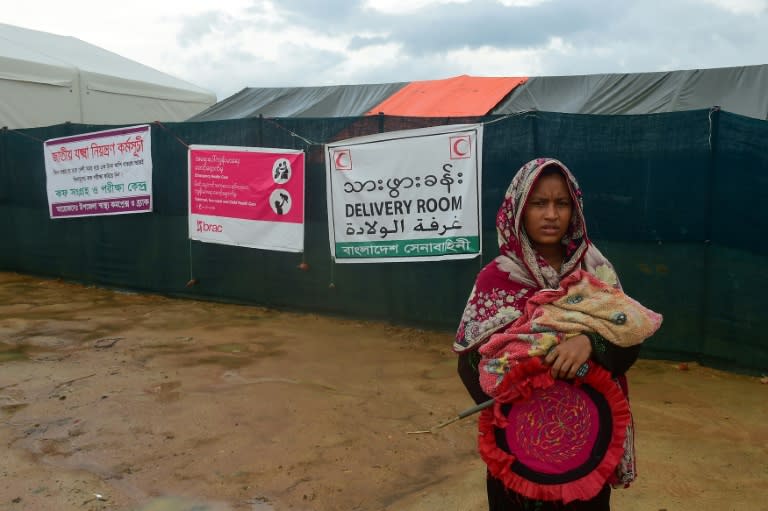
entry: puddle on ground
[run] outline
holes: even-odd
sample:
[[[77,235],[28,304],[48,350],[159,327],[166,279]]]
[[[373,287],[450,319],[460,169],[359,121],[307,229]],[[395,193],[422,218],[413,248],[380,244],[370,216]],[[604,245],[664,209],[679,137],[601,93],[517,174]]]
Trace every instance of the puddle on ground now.
[[[166,403],[178,400],[181,398],[181,393],[175,390],[182,386],[180,381],[174,381],[172,382],[165,382],[145,390],[146,393],[155,395],[158,402]]]
[[[27,360],[29,357],[27,353],[28,347],[21,345],[11,345],[3,343],[0,343],[0,363],[21,360]]]
[[[270,505],[268,501],[259,499],[255,499],[257,500],[251,501],[252,507],[253,505],[252,511],[273,511],[274,508]]]
[[[0,405],[0,411],[9,415],[11,415],[28,406],[28,403],[11,403],[13,404]]]
[[[228,343],[230,344],[222,344],[211,346],[208,348],[214,351],[220,352],[233,353],[247,352],[249,350],[247,346],[242,344]]]
[[[238,369],[254,363],[262,359],[280,356],[285,352],[277,347],[281,344],[280,343],[268,342],[256,342],[248,344],[236,343],[223,343],[204,347],[199,353],[203,356],[192,357],[180,362],[180,365],[189,366],[194,366],[204,364],[221,366],[231,369]]]
[[[231,511],[231,507],[225,504],[217,503],[192,501],[185,499],[174,497],[160,497],[141,507],[135,509],[132,511]],[[274,511],[268,500],[262,497],[258,497],[247,502],[251,506],[250,511]]]
[[[232,369],[237,369],[242,368],[255,362],[255,359],[243,357],[237,354],[229,353],[231,354],[214,355],[191,359],[184,361],[181,365],[188,367],[194,367],[200,365],[217,365]]]

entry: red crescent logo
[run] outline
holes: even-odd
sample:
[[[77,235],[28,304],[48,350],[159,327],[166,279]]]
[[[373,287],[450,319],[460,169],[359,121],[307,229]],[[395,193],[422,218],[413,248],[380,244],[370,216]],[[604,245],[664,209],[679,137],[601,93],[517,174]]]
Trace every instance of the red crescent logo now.
[[[468,152],[469,149],[468,144],[468,139],[460,138],[455,141],[453,145],[453,149],[455,154],[460,157],[465,156]],[[459,147],[463,145],[466,144],[466,150],[462,151],[462,147]]]
[[[343,149],[345,150],[340,150],[335,153],[334,158],[335,170],[351,170],[351,159],[349,149]]]
[[[472,148],[470,135],[461,135],[450,137],[450,159],[463,159],[470,158],[470,155]]]

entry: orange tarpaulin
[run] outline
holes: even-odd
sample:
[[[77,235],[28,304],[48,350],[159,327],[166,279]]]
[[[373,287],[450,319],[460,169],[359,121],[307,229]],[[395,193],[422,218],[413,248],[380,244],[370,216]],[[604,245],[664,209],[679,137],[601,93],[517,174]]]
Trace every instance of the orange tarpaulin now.
[[[398,116],[431,117],[452,117],[485,115],[515,88],[526,81],[528,77],[477,77],[463,75],[441,80],[413,81],[369,111],[366,115],[374,115],[381,112],[387,115]]]

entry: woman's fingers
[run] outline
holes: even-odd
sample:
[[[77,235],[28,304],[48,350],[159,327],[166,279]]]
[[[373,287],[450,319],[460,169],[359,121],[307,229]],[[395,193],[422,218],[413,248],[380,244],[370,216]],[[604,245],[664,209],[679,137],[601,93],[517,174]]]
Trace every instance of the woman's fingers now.
[[[581,364],[574,356],[555,350],[553,350],[545,357],[545,361],[551,366],[551,373],[554,378],[565,379],[574,379]]]
[[[566,376],[570,367],[570,363],[564,355],[555,351],[554,360],[552,366],[551,373],[554,378],[562,378]]]
[[[545,362],[551,366],[551,372],[554,378],[571,379],[575,377],[579,368],[589,357],[591,353],[591,345],[588,338],[583,334],[564,341],[560,344],[551,349],[545,358]]]

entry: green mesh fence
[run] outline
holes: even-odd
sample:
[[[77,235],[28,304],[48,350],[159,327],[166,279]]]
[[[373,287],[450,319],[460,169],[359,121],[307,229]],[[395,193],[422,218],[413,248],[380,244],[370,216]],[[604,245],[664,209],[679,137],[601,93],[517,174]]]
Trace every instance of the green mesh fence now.
[[[768,372],[768,343],[761,335],[768,327],[760,292],[768,282],[764,268],[768,254],[768,190],[768,123],[712,109],[654,115],[604,116],[534,112],[501,118],[407,118],[382,116],[322,119],[273,119],[255,118],[213,122],[152,124],[154,213],[50,220],[48,215],[42,145],[46,139],[106,129],[112,126],[72,125],[0,132],[0,227],[3,231],[0,270],[59,277],[74,281],[185,297],[263,305],[373,319],[440,329],[455,329],[476,272],[497,254],[493,219],[514,171],[537,155],[562,159],[582,183],[590,237],[615,264],[627,293],[666,316],[661,331],[644,345],[642,356],[698,361],[713,366],[754,373]],[[485,122],[483,149],[483,257],[472,260],[408,263],[332,264],[329,250],[322,143],[380,132],[466,122]],[[231,145],[302,149],[307,152],[305,254],[292,254],[188,241],[187,232],[187,144]],[[301,262],[308,263],[308,272],[298,268]]]

